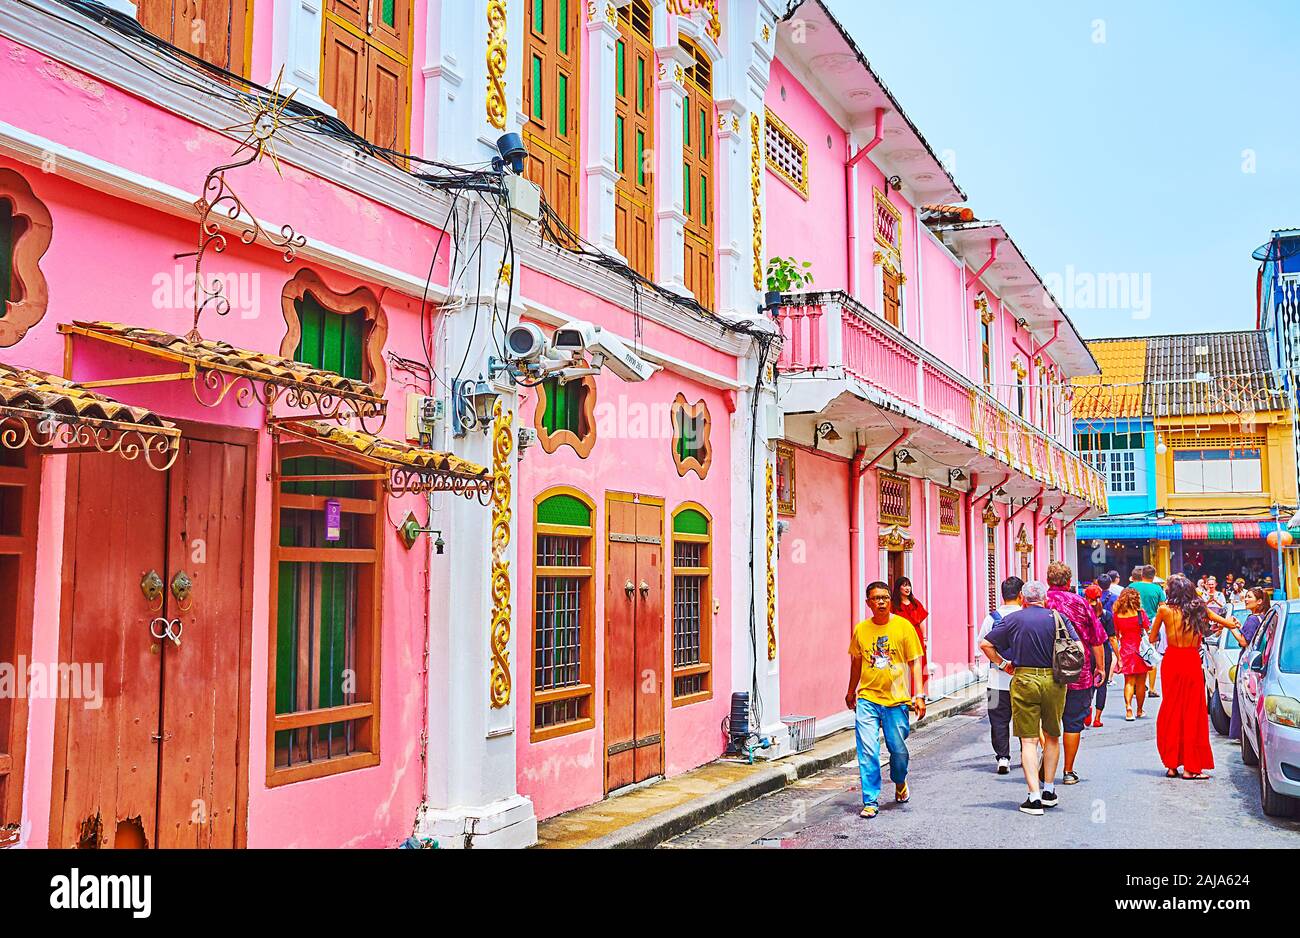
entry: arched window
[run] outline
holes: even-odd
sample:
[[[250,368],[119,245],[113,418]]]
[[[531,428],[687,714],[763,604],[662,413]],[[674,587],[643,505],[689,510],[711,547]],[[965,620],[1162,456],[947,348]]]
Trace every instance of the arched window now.
[[[715,127],[711,62],[702,50],[688,39],[682,37],[679,44],[688,52],[692,63],[686,70],[683,109],[683,207],[686,217],[684,283],[703,307],[712,310],[715,300],[713,157]]]
[[[583,4],[578,0],[525,0],[523,104],[528,117],[524,132],[529,153],[527,178],[541,187],[545,199],[567,227],[576,232],[578,228],[580,77],[579,24]]]
[[[48,307],[48,288],[38,263],[52,242],[52,219],[47,208],[35,195],[24,177],[13,170],[0,168],[0,348],[15,345],[33,325],[42,319]]]
[[[371,467],[338,458],[310,444],[276,441],[271,596],[276,605],[275,634],[270,653],[267,782],[273,786],[379,764],[379,642],[382,600],[381,579],[385,494]]]
[[[693,470],[701,480],[706,478],[712,461],[712,449],[710,441],[711,425],[709,410],[705,401],[701,400],[692,405],[687,404],[686,397],[679,392],[672,407],[673,439],[673,459],[680,477]]]
[[[628,260],[630,266],[645,277],[653,279],[654,190],[651,162],[654,145],[654,96],[653,92],[654,58],[651,9],[648,0],[634,0],[619,10],[619,38],[616,44],[615,95],[615,170],[619,174],[616,186],[616,247]]]
[[[383,355],[388,329],[386,315],[374,292],[364,285],[344,294],[330,289],[315,271],[305,269],[298,272],[286,285],[282,293],[282,310],[287,326],[279,354],[310,365],[369,383],[378,395],[382,395],[386,385],[386,368]]]
[[[594,447],[597,437],[594,413],[596,398],[596,383],[594,377],[588,377],[563,383],[557,378],[547,379],[538,386],[538,399],[535,411],[534,422],[540,444],[546,453],[553,453],[564,445],[570,446],[584,460]]]
[[[533,615],[532,740],[538,741],[594,727],[593,701],[594,679],[594,545],[594,504],[579,490],[564,487],[543,492],[535,502],[535,537]]]
[[[712,695],[711,668],[711,652],[713,605],[711,586],[711,517],[704,507],[688,502],[677,509],[672,516],[673,542],[673,706],[679,706],[709,699]]]

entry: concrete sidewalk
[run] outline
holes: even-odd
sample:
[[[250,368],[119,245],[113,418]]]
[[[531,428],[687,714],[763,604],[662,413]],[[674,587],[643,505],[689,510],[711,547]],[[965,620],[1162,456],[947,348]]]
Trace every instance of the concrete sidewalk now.
[[[537,847],[550,849],[571,848],[651,848],[735,807],[781,789],[797,780],[855,759],[855,736],[850,728],[821,739],[810,751],[770,762],[758,761],[752,764],[721,759],[686,773],[539,823]],[[984,699],[984,683],[976,684],[930,704],[925,718],[914,727],[914,732],[932,723],[979,705]]]

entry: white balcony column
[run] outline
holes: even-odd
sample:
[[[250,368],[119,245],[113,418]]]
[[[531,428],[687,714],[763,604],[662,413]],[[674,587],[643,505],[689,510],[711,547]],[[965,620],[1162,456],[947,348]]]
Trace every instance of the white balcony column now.
[[[509,480],[507,497],[501,499],[498,485],[488,506],[448,493],[434,495],[430,526],[443,531],[446,553],[430,555],[429,622],[426,746],[426,796],[417,818],[416,835],[436,839],[441,847],[528,847],[536,841],[536,819],[531,799],[518,793],[516,747],[517,707],[527,707],[528,666],[518,660],[518,633],[526,624],[519,616],[518,511],[517,392],[507,385],[493,384],[503,416],[510,416],[456,436],[446,420],[440,425],[435,447],[491,469],[497,478]],[[463,296],[464,306],[447,313],[441,328],[445,338],[437,353],[442,361],[461,361],[470,349],[463,380],[487,375],[487,358],[496,351],[482,339],[482,324],[495,314],[491,285],[484,283],[482,294]],[[476,244],[495,221],[485,205],[476,202],[468,234]],[[483,270],[501,270],[503,248],[483,240]],[[493,647],[498,621],[508,622],[509,636],[503,648]],[[510,534],[498,555],[493,534],[499,523]],[[498,591],[495,565],[504,562],[507,588]],[[416,549],[430,551],[432,536],[422,536]],[[510,311],[512,320],[522,314],[522,304]]]
[[[824,335],[825,360],[828,366],[844,366],[844,336],[843,317],[854,313],[846,313],[841,302],[833,302],[825,305],[821,322]]]
[[[615,163],[617,42],[619,38],[618,13],[615,5],[591,3],[588,8],[587,80],[588,124],[583,130],[585,137],[585,238],[604,252],[621,260],[626,260],[616,246],[616,188],[619,177]]]
[[[685,229],[683,163],[684,134],[683,129],[683,112],[685,105],[685,69],[690,63],[689,56],[676,42],[657,48],[659,64],[656,85],[656,138],[659,142],[656,155],[655,195],[657,204],[655,241],[657,278],[662,286],[681,295],[690,295],[684,280],[685,256]]]
[[[294,100],[332,116],[338,115],[336,109],[322,98],[322,53],[324,38],[324,0],[284,0],[274,5],[272,45],[271,81],[283,70],[282,91],[295,90]]]

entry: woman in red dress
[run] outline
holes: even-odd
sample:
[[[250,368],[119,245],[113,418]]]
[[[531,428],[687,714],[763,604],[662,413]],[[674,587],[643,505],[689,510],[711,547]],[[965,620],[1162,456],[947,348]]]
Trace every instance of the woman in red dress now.
[[[1236,627],[1236,622],[1213,613],[1197,594],[1194,585],[1184,576],[1173,574],[1166,583],[1167,601],[1159,609],[1149,628],[1149,640],[1157,641],[1161,625],[1165,628],[1168,644],[1161,666],[1161,680],[1165,691],[1157,718],[1157,747],[1168,778],[1178,777],[1181,766],[1183,780],[1202,780],[1210,778],[1203,770],[1215,767],[1210,743],[1208,717],[1201,651],[1201,644],[1206,635],[1219,631],[1222,626]]]
[[[893,612],[910,622],[915,629],[923,651],[922,658],[922,673],[923,679],[922,694],[928,695],[928,686],[929,678],[926,637],[922,624],[928,617],[928,612],[922,603],[913,593],[912,583],[908,577],[902,577],[894,585],[892,601]]]
[[[1113,606],[1114,627],[1119,644],[1118,672],[1124,675],[1124,697],[1126,712],[1126,721],[1134,721],[1133,703],[1136,695],[1137,717],[1145,717],[1144,708],[1146,696],[1146,675],[1151,667],[1138,655],[1143,628],[1143,616],[1140,595],[1134,588],[1130,587],[1123,590]]]

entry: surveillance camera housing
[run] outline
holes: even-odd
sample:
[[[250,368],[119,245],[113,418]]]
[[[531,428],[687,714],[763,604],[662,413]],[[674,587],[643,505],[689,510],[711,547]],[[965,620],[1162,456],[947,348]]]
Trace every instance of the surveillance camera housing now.
[[[522,323],[510,329],[506,339],[506,348],[509,358],[516,361],[531,362],[539,360],[546,352],[548,345],[546,337],[540,328],[530,323]]]
[[[515,133],[508,133],[501,136],[497,141],[497,148],[503,160],[508,163],[515,174],[519,176],[523,174],[528,153],[521,137]]]
[[[649,380],[660,368],[637,356],[616,336],[589,322],[575,320],[557,328],[552,340],[552,346],[556,352],[572,356],[586,355],[594,367],[606,367],[623,381],[634,382]]]

